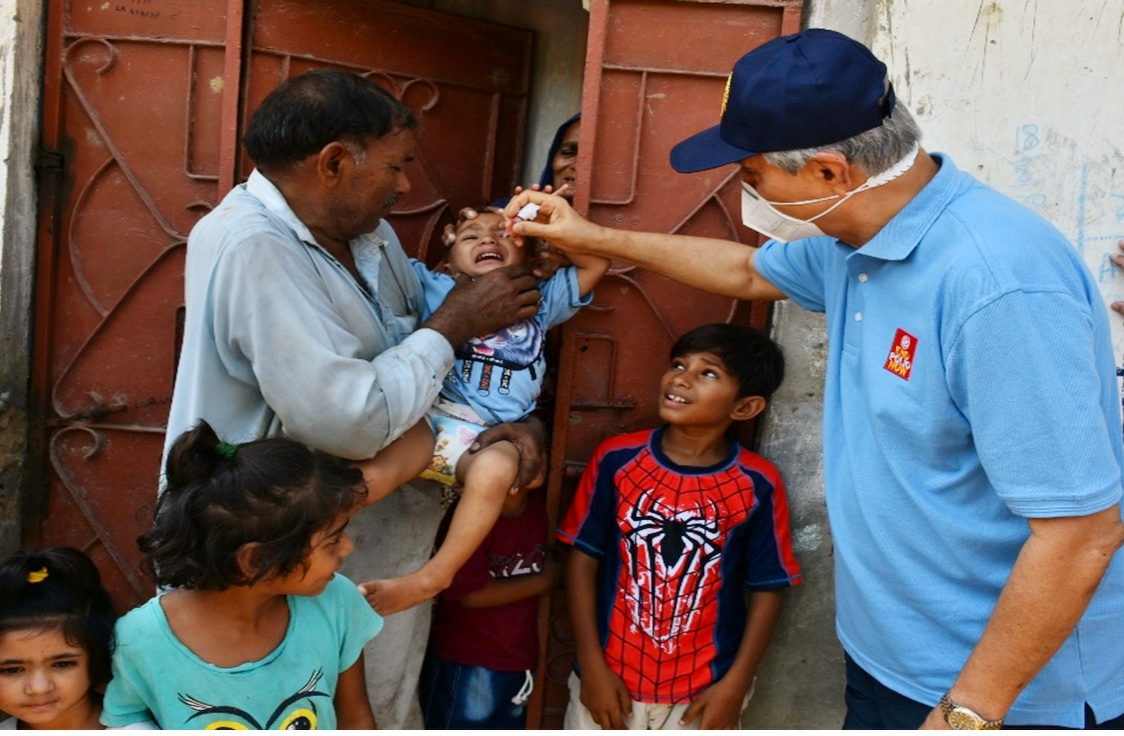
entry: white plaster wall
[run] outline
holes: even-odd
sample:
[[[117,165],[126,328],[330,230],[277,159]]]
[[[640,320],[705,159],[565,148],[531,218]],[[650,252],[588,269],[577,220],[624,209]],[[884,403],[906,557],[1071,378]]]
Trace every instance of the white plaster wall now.
[[[918,116],[928,150],[947,151],[961,167],[1044,216],[1059,228],[1083,256],[1108,301],[1124,299],[1124,276],[1106,259],[1124,235],[1124,152],[1120,143],[1124,122],[1124,95],[1120,93],[1124,53],[1124,3],[1101,0],[1068,0],[1064,2],[1036,2],[1032,0],[879,0],[875,18],[875,52],[888,63],[900,96]],[[1124,336],[1123,322],[1114,318],[1118,349]]]

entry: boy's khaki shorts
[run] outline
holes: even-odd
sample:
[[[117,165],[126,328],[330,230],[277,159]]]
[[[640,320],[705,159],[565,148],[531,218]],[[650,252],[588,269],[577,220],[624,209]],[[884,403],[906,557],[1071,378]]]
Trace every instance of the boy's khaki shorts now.
[[[686,725],[680,725],[679,721],[689,706],[689,702],[673,704],[659,704],[645,703],[633,700],[631,716],[625,720],[624,727],[631,730],[696,730],[700,728],[701,717]],[[568,682],[570,699],[564,717],[564,730],[582,729],[600,730],[600,728],[588,710],[580,701],[581,683],[576,673],[571,672]],[[755,689],[756,677],[742,704],[742,713],[746,709]]]

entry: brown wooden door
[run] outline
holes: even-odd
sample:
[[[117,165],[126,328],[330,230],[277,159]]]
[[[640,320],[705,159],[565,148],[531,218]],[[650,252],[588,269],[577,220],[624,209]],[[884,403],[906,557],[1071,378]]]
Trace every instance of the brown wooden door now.
[[[668,152],[675,143],[717,122],[726,78],[738,57],[771,38],[799,30],[801,0],[699,0],[593,0],[591,12],[578,166],[580,179],[591,182],[577,191],[576,207],[598,223],[618,228],[707,236],[758,244],[758,235],[740,224],[740,191],[734,166],[693,175],[676,174],[668,164]],[[564,511],[587,460],[599,442],[615,434],[658,425],[657,389],[671,345],[678,336],[695,326],[713,322],[732,322],[767,327],[769,306],[711,296],[639,269],[617,264],[597,288],[594,303],[565,325],[552,444],[553,463],[549,479],[550,508]],[[530,722],[544,728],[559,728],[568,697],[566,685],[573,654],[563,595],[556,589],[546,610],[547,650]]]
[[[42,147],[62,155],[62,168],[43,177],[38,251],[33,388],[37,404],[33,440],[44,462],[26,535],[32,543],[70,544],[93,555],[122,610],[148,598],[153,588],[137,570],[136,539],[150,518],[182,324],[184,243],[192,225],[250,170],[237,147],[243,123],[268,91],[282,80],[314,67],[333,66],[367,75],[407,102],[420,117],[419,157],[410,174],[414,189],[390,218],[410,253],[433,261],[432,237],[462,204],[478,204],[511,190],[520,168],[529,77],[531,37],[527,31],[371,0],[195,0],[115,0],[93,3],[68,1],[48,4]]]

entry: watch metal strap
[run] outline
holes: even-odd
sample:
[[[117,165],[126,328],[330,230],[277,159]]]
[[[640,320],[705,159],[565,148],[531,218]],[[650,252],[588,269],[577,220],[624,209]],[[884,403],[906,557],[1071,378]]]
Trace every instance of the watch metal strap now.
[[[948,691],[941,698],[939,704],[943,717],[952,728],[958,730],[998,730],[1003,728],[1004,718],[989,720],[985,719],[967,707],[956,704],[950,699]]]

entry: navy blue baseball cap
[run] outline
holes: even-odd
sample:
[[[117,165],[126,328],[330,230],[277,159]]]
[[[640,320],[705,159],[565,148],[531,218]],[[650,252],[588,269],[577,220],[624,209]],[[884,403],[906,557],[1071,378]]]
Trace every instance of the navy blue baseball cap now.
[[[671,167],[682,173],[691,173],[734,163],[763,152],[784,151],[832,144],[879,126],[893,109],[895,97],[884,65],[864,45],[840,33],[826,29],[811,29],[773,39],[743,56],[736,63],[727,81],[720,124],[686,139],[673,148],[670,155]]]

